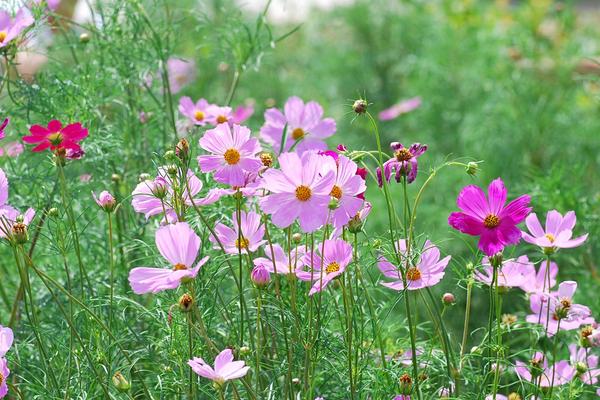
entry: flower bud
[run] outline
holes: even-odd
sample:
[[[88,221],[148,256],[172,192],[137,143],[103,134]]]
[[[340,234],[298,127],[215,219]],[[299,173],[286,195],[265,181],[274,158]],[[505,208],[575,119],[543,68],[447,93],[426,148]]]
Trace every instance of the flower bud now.
[[[59,215],[58,210],[56,207],[53,207],[49,209],[48,208],[47,215],[51,217],[55,217]]]
[[[301,233],[295,233],[292,235],[292,239],[294,243],[298,244],[302,242],[302,238],[303,238]]]
[[[173,176],[177,175],[178,171],[178,169],[177,165],[171,164],[166,167],[166,169],[169,175]],[[174,152],[173,153],[174,155]]]
[[[124,392],[128,391],[131,387],[131,385],[127,380],[121,373],[117,371],[113,376],[112,379],[113,384],[119,392]]]
[[[105,212],[109,213],[115,210],[117,204],[115,198],[107,191],[102,191],[98,197],[93,193],[93,197],[96,202],[100,208],[102,208]]]
[[[189,156],[189,151],[190,149],[188,140],[184,138],[181,138],[177,144],[176,147],[176,154],[181,160],[186,161]]]
[[[409,374],[405,373],[399,378],[400,388],[401,394],[405,395],[409,395],[411,393],[412,389],[412,379]]]
[[[250,352],[250,348],[247,346],[241,346],[239,349],[239,355],[242,356],[248,355]]]
[[[367,101],[363,99],[357,99],[359,100],[355,100],[352,106],[353,111],[357,114],[363,114],[367,111],[368,105]]]
[[[28,232],[27,225],[26,225],[21,221],[22,222],[17,222],[13,224],[12,229],[12,237],[17,244],[23,244],[27,242],[28,240]]]
[[[575,367],[578,374],[581,375],[587,372],[588,368],[586,364],[580,361],[581,362],[577,362]]]
[[[82,32],[79,37],[79,41],[84,44],[89,42],[91,38],[90,34],[86,32]]]
[[[187,313],[187,312],[191,311],[192,308],[194,304],[194,300],[192,296],[188,293],[185,293],[179,298],[178,303],[180,311]]]
[[[442,300],[443,304],[447,306],[452,305],[455,303],[455,296],[451,293],[445,293],[444,295],[443,293]]]
[[[300,384],[300,379],[298,378],[293,378],[292,381],[293,384],[296,385]]]
[[[167,195],[168,191],[168,184],[167,180],[160,176],[159,176],[154,179],[154,180],[152,184],[151,191],[154,196],[160,199],[162,199]]]
[[[329,210],[336,210],[339,206],[339,201],[337,198],[333,197],[332,197],[329,202],[328,206]]]
[[[152,179],[151,178],[151,176],[149,174],[145,173],[141,173],[138,177],[138,181],[141,182]]]
[[[495,268],[499,268],[502,266],[503,260],[503,254],[500,252],[489,258],[490,264]]]
[[[478,163],[474,162],[469,162],[466,167],[466,173],[473,176],[478,172]]]
[[[343,144],[338,144],[336,148],[339,153],[345,153],[347,151],[347,147]]]
[[[115,183],[119,183],[121,180],[121,176],[119,174],[115,173],[111,175],[111,180]]]
[[[261,264],[254,267],[251,273],[251,279],[256,286],[260,288],[267,286],[270,281],[270,274],[268,270]]]
[[[176,156],[175,151],[171,150],[167,150],[164,155],[164,159],[170,162],[174,162],[175,161],[177,157]]]

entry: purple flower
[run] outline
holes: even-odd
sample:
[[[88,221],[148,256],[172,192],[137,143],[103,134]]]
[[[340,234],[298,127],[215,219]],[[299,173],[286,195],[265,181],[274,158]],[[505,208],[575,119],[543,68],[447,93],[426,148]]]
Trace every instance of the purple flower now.
[[[505,246],[518,243],[521,237],[521,231],[515,226],[524,220],[531,210],[529,206],[530,200],[529,195],[523,195],[506,205],[507,191],[502,180],[498,178],[491,182],[488,188],[488,196],[487,200],[482,189],[474,185],[464,187],[457,198],[457,205],[463,212],[452,212],[448,219],[449,224],[455,229],[467,234],[480,237],[478,247],[488,256],[492,256],[503,250]]]
[[[571,365],[577,371],[577,375],[585,384],[592,385],[596,384],[600,375],[600,370],[598,367],[598,356],[594,355],[588,354],[589,350],[583,347],[579,348],[576,344],[570,344],[569,347]]]
[[[533,264],[528,264],[528,270],[526,273],[527,277],[522,284],[518,285],[522,290],[529,294],[543,293],[544,292],[548,293],[552,287],[556,286],[556,277],[558,273],[558,265],[554,262],[550,262],[549,281],[548,283],[546,267],[548,263],[542,262],[537,273]]]
[[[5,129],[9,122],[9,118],[6,118],[2,123],[0,126],[0,139],[3,139],[5,136]]]
[[[564,360],[560,361],[549,367],[546,357],[540,352],[536,352],[530,363],[533,371],[533,375],[528,365],[521,361],[516,361],[515,371],[520,378],[532,383],[535,384],[539,382],[539,386],[547,388],[553,386],[561,386],[571,381],[575,374],[575,370],[570,366],[568,361]],[[554,374],[554,382],[551,381]]]
[[[167,68],[170,90],[172,94],[176,94],[184,87],[193,82],[196,78],[196,66],[193,61],[180,58],[172,58],[167,59]]]
[[[567,212],[564,217],[556,210],[552,210],[547,213],[546,222],[546,227],[545,232],[542,228],[537,216],[535,213],[530,214],[525,221],[528,228],[531,233],[522,232],[523,239],[527,242],[542,247],[544,250],[549,249],[553,251],[560,248],[571,248],[580,246],[587,238],[588,234],[583,235],[575,239],[571,239],[573,234],[572,230],[575,226],[576,220],[575,212],[571,211]]]
[[[233,361],[233,353],[231,349],[225,349],[218,354],[214,361],[214,369],[201,358],[195,356],[192,360],[188,360],[188,364],[197,375],[211,380],[221,387],[226,381],[243,377],[247,374],[249,367],[245,365],[245,361]]]
[[[106,212],[111,212],[115,210],[116,204],[116,199],[107,191],[102,191],[98,197],[92,192],[93,197],[98,206]]]
[[[257,139],[250,137],[250,130],[244,126],[234,125],[231,127],[227,124],[220,124],[215,128],[207,131],[203,137],[199,140],[200,147],[213,154],[198,156],[198,162],[200,167],[203,172],[215,171],[214,177],[217,182],[228,184],[232,186],[244,186],[246,182],[244,173],[257,173],[262,166],[261,160],[255,155],[262,150]]]
[[[317,102],[313,101],[305,103],[299,98],[294,96],[289,98],[285,104],[283,113],[279,110],[275,108],[270,108],[264,112],[265,122],[260,131],[261,137],[266,143],[270,144],[275,152],[279,153],[282,144],[284,129],[286,133],[285,145],[282,152],[288,152],[294,145],[294,150],[301,154],[308,150],[326,150],[327,146],[323,139],[330,137],[336,132],[336,122],[331,118],[327,118],[323,119],[323,109]]]
[[[416,143],[407,148],[398,142],[393,142],[390,146],[394,152],[394,156],[383,164],[383,174],[387,182],[391,181],[392,174],[395,174],[395,178],[397,182],[400,182],[402,177],[406,176],[408,183],[412,183],[416,178],[418,170],[418,163],[417,158],[421,156],[427,149],[427,146]],[[383,178],[381,168],[377,168],[377,173],[378,183],[381,188],[383,185]]]
[[[420,97],[414,97],[400,102],[384,110],[379,113],[379,119],[383,121],[393,120],[401,115],[412,111],[420,107],[422,102]]]
[[[205,264],[209,257],[204,257],[194,266],[201,243],[200,239],[187,223],[181,222],[174,224],[169,224],[158,229],[155,236],[156,245],[163,258],[169,262],[171,268],[139,267],[130,270],[129,281],[133,291],[137,294],[154,293],[179,287],[182,281],[195,278],[201,266]]]
[[[253,260],[255,266],[262,265],[271,273],[284,274],[295,274],[295,271],[303,266],[304,247],[300,247],[290,252],[292,253],[288,255],[279,244],[273,244],[272,247],[273,251],[271,253],[271,246],[268,245],[264,246],[264,250],[266,257],[258,257]]]
[[[328,219],[330,196],[335,179],[335,174],[332,170],[322,175],[322,157],[308,151],[300,157],[297,153],[284,153],[279,158],[280,170],[270,169],[264,172],[262,182],[263,188],[269,190],[270,194],[260,199],[260,204],[263,211],[271,215],[273,224],[282,229],[289,226],[298,218],[301,230],[308,233],[313,232],[325,224]]]
[[[8,391],[7,380],[10,372],[7,366],[7,362],[4,357],[8,351],[12,346],[14,337],[12,329],[0,325],[0,398],[5,397]]]
[[[250,118],[254,113],[254,107],[251,105],[248,105],[244,106],[239,106],[233,111],[231,119],[234,124],[240,124]]]
[[[207,110],[210,105],[205,99],[201,98],[195,104],[190,97],[185,96],[180,99],[178,108],[180,113],[188,118],[192,123],[196,125],[203,126],[208,122],[207,117],[208,117]]]
[[[261,287],[266,286],[270,281],[270,272],[263,265],[259,264],[252,269],[251,274],[251,279],[256,286]]]
[[[334,279],[342,274],[352,259],[352,246],[343,240],[337,239],[332,240],[325,240],[324,244],[319,244],[315,246],[317,250],[311,254],[309,252],[303,256],[303,264],[307,269],[302,268],[296,272],[297,277],[301,280],[314,282],[309,292],[310,296],[321,291]],[[323,255],[320,254],[323,249]]]
[[[427,240],[420,255],[413,265],[403,266],[400,268],[405,268],[405,276],[409,290],[415,290],[433,286],[440,282],[445,273],[445,270],[452,256],[447,256],[440,261],[440,251],[434,244]],[[401,273],[398,267],[389,262],[385,257],[381,256],[378,262],[378,266],[383,275],[396,281],[392,282],[381,282],[383,286],[399,291],[404,289],[404,284]],[[406,241],[402,239],[398,241],[398,249],[403,260],[406,260],[407,255],[406,248]],[[411,263],[410,261],[404,263]]]
[[[529,277],[530,268],[534,268],[532,263],[530,263],[527,256],[521,256],[516,259],[511,259],[503,261],[501,268],[498,271],[498,287],[518,287],[524,284]],[[486,256],[482,262],[484,268],[483,271],[475,271],[474,275],[475,279],[489,286],[492,282],[493,274],[493,268]]]
[[[8,368],[7,364],[7,360],[3,357],[1,358],[0,359],[0,374],[2,378],[0,382],[0,398],[4,398],[7,395],[8,391],[8,387],[7,383],[9,374],[10,376],[10,371]]]
[[[227,254],[238,254],[240,251],[244,254],[255,251],[266,242],[263,239],[265,229],[261,222],[261,217],[256,213],[251,211],[247,212],[241,211],[240,215],[241,227],[241,236],[238,224],[238,217],[236,212],[233,213],[232,219],[233,229],[221,223],[217,223],[214,229],[217,236],[217,238],[211,235],[209,238],[213,244],[213,248],[220,249],[219,241]]]
[[[23,7],[17,13],[13,21],[9,14],[3,10],[0,11],[0,49],[6,46],[21,33],[23,29],[33,24],[34,20],[30,12],[27,8]]]

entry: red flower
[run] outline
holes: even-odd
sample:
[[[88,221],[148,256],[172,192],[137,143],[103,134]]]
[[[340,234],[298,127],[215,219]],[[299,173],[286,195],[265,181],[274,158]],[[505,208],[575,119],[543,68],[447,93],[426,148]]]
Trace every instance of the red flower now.
[[[60,149],[70,150],[74,152],[79,152],[81,148],[78,143],[88,136],[88,130],[82,127],[81,122],[70,124],[63,128],[62,123],[56,119],[49,122],[47,127],[36,125],[30,126],[30,131],[31,135],[22,137],[24,142],[31,144],[39,143],[31,150],[34,152],[39,152],[49,148],[53,151]]]

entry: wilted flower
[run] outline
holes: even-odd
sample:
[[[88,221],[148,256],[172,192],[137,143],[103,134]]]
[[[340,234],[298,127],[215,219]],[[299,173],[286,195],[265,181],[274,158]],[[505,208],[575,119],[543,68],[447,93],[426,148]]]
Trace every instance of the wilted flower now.
[[[392,120],[398,117],[403,114],[407,113],[416,109],[420,107],[422,102],[420,97],[414,97],[400,102],[384,110],[379,113],[379,119],[383,121]]]
[[[98,206],[104,210],[105,212],[109,213],[115,210],[116,206],[116,199],[107,191],[102,191],[98,197],[93,193],[92,194],[94,199]]]
[[[216,237],[211,235],[209,238],[213,244],[213,248],[220,249],[222,245],[225,252],[231,254],[254,252],[266,242],[263,239],[265,229],[261,222],[261,217],[257,213],[250,211],[249,212],[241,211],[238,219],[237,211],[233,213],[232,218],[233,229],[221,223],[217,223],[214,229]]]
[[[29,130],[31,135],[22,137],[24,142],[31,144],[40,143],[31,150],[34,152],[39,152],[50,148],[51,151],[65,150],[65,156],[69,156],[66,151],[80,152],[81,148],[78,143],[88,136],[88,130],[82,127],[81,123],[74,123],[63,127],[61,122],[57,120],[53,120],[48,123],[47,128],[40,125],[32,125]],[[76,154],[71,153],[69,158],[76,158]]]
[[[34,19],[30,12],[25,6],[19,9],[13,20],[11,17],[6,11],[0,9],[0,48],[4,48],[6,46],[14,39],[26,28],[34,23]]]
[[[317,250],[311,254],[309,252],[303,256],[303,260],[304,268],[296,271],[297,277],[301,280],[314,282],[309,292],[310,296],[323,290],[332,280],[341,275],[352,260],[352,249],[351,245],[340,239],[327,240],[322,244],[315,246]],[[320,253],[323,248],[323,254]]]
[[[394,156],[383,164],[383,175],[381,169],[382,168],[377,168],[377,177],[379,186],[382,187],[384,176],[386,181],[390,181],[393,173],[395,173],[395,178],[397,182],[401,181],[402,177],[406,177],[408,183],[412,183],[416,178],[418,170],[418,163],[417,158],[421,156],[427,149],[427,146],[419,143],[414,143],[408,148],[404,147],[400,142],[393,142],[390,146],[394,152]]]
[[[541,247],[547,252],[552,252],[561,248],[571,248],[579,246],[588,238],[588,233],[571,240],[573,234],[572,230],[575,226],[576,220],[575,212],[571,211],[567,212],[564,217],[556,210],[552,210],[547,213],[546,222],[546,230],[542,229],[539,219],[535,213],[530,214],[525,221],[528,228],[531,234],[522,231],[522,236],[525,241]]]
[[[504,260],[497,274],[498,281],[497,283],[499,287],[517,287],[523,285],[529,277],[530,268],[533,268],[533,264],[529,262],[528,256],[521,256],[515,259]],[[487,257],[484,257],[482,264],[484,268],[483,271],[475,271],[474,276],[475,279],[489,286],[492,282],[493,274],[493,267]]]
[[[231,349],[226,349],[217,355],[214,362],[214,369],[201,358],[195,356],[192,360],[188,360],[188,364],[197,375],[211,380],[221,387],[226,381],[243,377],[247,374],[249,367],[245,365],[245,361],[233,361],[233,353]]]
[[[570,366],[568,361],[564,360],[560,361],[549,367],[547,360],[541,352],[537,352],[532,359],[531,368],[525,363],[520,360],[516,361],[515,371],[520,378],[532,383],[546,388],[552,386],[552,385],[557,386],[563,385],[571,381],[575,374],[575,370]],[[554,375],[554,380],[552,383],[552,378]]]

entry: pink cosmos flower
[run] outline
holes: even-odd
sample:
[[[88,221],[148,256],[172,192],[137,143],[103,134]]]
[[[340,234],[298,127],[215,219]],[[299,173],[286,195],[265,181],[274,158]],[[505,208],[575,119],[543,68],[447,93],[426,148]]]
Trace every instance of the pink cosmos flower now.
[[[498,271],[498,286],[507,288],[512,287],[518,287],[524,284],[530,276],[529,277],[530,269],[535,267],[529,261],[528,257],[524,255],[517,258],[503,261],[502,265]],[[475,279],[489,286],[492,282],[493,274],[493,268],[486,256],[482,261],[483,271],[475,271],[474,276]]]
[[[391,400],[411,400],[411,397],[408,395],[397,395]]]
[[[30,208],[23,214],[18,210],[8,204],[9,183],[4,171],[0,168],[0,237],[5,238],[9,237],[12,233],[12,228],[19,217],[22,217],[22,223],[28,226],[34,217],[35,215],[35,209]]]
[[[192,123],[196,125],[203,126],[208,122],[207,117],[208,117],[207,110],[210,105],[207,100],[203,98],[199,99],[195,104],[190,97],[185,96],[180,99],[178,108],[181,114],[187,117]]]
[[[352,260],[352,246],[343,240],[337,239],[325,240],[324,244],[319,244],[315,246],[316,251],[312,253],[308,252],[303,256],[303,268],[296,271],[298,279],[306,281],[312,281],[313,285],[309,292],[310,296],[323,290],[332,280],[341,275]],[[323,248],[323,257],[321,257],[321,252]]]
[[[3,379],[0,379],[0,398],[4,398],[8,392],[8,388],[7,384],[8,378],[10,371],[7,366],[7,361],[4,357],[13,344],[13,331],[7,327],[2,327],[0,324],[0,377]]]
[[[598,361],[599,359],[597,355],[588,354],[588,350],[582,347],[580,348],[575,344],[569,344],[570,362],[573,368],[577,371],[577,375],[585,384],[592,385],[596,384],[600,375],[600,370],[598,367]]]
[[[34,19],[29,10],[25,7],[19,9],[13,20],[9,14],[4,10],[0,10],[0,48],[4,48],[6,46],[14,39],[26,28],[34,23]]]
[[[260,199],[260,204],[263,211],[272,216],[272,223],[281,228],[288,227],[298,218],[301,230],[308,233],[313,232],[325,224],[328,220],[330,195],[335,181],[335,173],[331,170],[321,175],[322,165],[322,157],[316,154],[308,152],[300,156],[295,153],[284,153],[278,158],[281,170],[271,169],[264,172],[262,182],[263,188],[269,190],[270,194]]]
[[[217,236],[217,238],[211,235],[209,239],[214,244],[212,248],[221,249],[220,242],[226,253],[233,254],[237,254],[241,251],[244,254],[255,251],[265,243],[263,239],[265,228],[261,223],[261,216],[253,211],[246,212],[242,211],[240,214],[241,230],[241,238],[238,225],[238,217],[236,212],[233,213],[232,219],[233,229],[221,223],[217,223],[214,229]]]
[[[408,285],[407,290],[415,290],[435,285],[440,282],[445,273],[445,270],[452,256],[447,256],[440,261],[440,250],[433,244],[428,239],[425,243],[423,250],[415,264],[408,267],[405,272],[405,276]],[[379,258],[378,264],[379,270],[387,277],[396,280],[393,282],[381,282],[383,286],[399,291],[404,289],[404,283],[399,269],[383,256]],[[406,241],[402,239],[398,241],[398,248],[402,259],[406,260]]]
[[[535,366],[534,375],[532,375],[528,365],[521,361],[516,361],[515,371],[520,378],[532,383],[535,384],[539,382],[539,386],[545,388],[551,387],[553,382],[553,386],[560,386],[570,382],[575,374],[575,370],[570,366],[568,361],[564,360],[560,361],[549,367],[546,357],[540,352],[536,352],[530,363],[531,365]],[[554,382],[551,381],[554,374]]]
[[[93,193],[92,194],[95,201],[100,208],[107,212],[111,212],[115,209],[116,205],[116,200],[113,195],[106,191],[102,191],[98,197]]]
[[[256,286],[261,287],[266,286],[270,281],[270,273],[264,266],[259,264],[254,267],[251,272],[251,279]]]
[[[268,245],[264,246],[264,250],[266,257],[258,257],[253,260],[255,266],[262,265],[271,273],[284,274],[295,274],[295,271],[303,266],[303,257],[305,253],[303,247],[293,250],[289,256],[279,244],[272,244],[273,251],[271,253],[271,246]]]
[[[194,61],[188,60],[181,58],[176,58],[172,57],[167,60],[167,67],[170,90],[172,94],[176,94],[183,88],[193,82],[196,78],[196,66]]]
[[[250,118],[254,113],[254,107],[251,105],[242,105],[244,106],[239,106],[233,111],[232,118],[232,122],[235,124],[240,124]]]
[[[547,328],[548,335],[552,336],[558,332],[560,320],[560,330],[571,330],[579,328],[582,325],[590,324],[594,322],[589,308],[583,305],[573,303],[573,297],[577,287],[577,282],[573,281],[564,281],[559,284],[558,292],[548,294],[544,293],[531,296],[530,301],[530,307],[533,314],[526,316],[526,321],[530,323],[539,324]]]
[[[204,257],[193,267],[201,244],[200,239],[185,221],[160,227],[157,231],[155,237],[157,247],[160,253],[169,263],[172,268],[138,267],[131,270],[129,276],[129,282],[135,294],[155,293],[170,289],[176,289],[184,281],[195,278],[201,266],[205,264],[209,257]]]
[[[2,123],[0,126],[0,139],[3,139],[5,136],[5,129],[9,122],[9,118],[6,118]]]
[[[199,141],[200,147],[213,154],[198,156],[198,162],[200,167],[203,172],[208,172],[215,171],[214,177],[217,182],[228,184],[232,186],[243,186],[245,182],[244,172],[258,172],[262,165],[260,159],[255,155],[262,150],[257,138],[250,138],[250,130],[244,126],[234,125],[231,127],[227,124],[220,124],[215,128],[207,131]]]
[[[589,234],[585,234],[575,239],[571,239],[573,234],[572,230],[575,226],[576,220],[575,212],[571,211],[567,212],[564,217],[556,210],[552,210],[547,213],[546,222],[546,227],[545,232],[542,228],[537,216],[535,213],[530,214],[525,221],[528,228],[531,233],[522,232],[523,239],[527,242],[541,247],[544,249],[550,249],[553,251],[560,248],[572,248],[580,246],[587,238]]]
[[[311,101],[305,104],[300,98],[294,96],[289,98],[285,104],[283,113],[279,110],[275,108],[271,108],[265,111],[265,123],[260,131],[261,137],[265,142],[272,146],[273,150],[278,153],[282,147],[284,129],[286,133],[285,144],[281,152],[288,152],[294,145],[294,150],[301,154],[308,150],[325,150],[327,146],[323,139],[330,137],[336,132],[336,122],[331,118],[327,118],[323,119],[323,109],[317,102]]]
[[[227,123],[230,125],[239,125],[248,119],[253,113],[255,109],[251,106],[239,106],[233,111],[231,107],[225,106],[220,106],[212,104],[207,109],[207,122],[215,126],[216,126],[222,123]]]
[[[527,277],[522,284],[518,285],[522,290],[529,294],[541,293],[545,292],[548,293],[556,284],[556,277],[558,273],[558,265],[554,262],[550,262],[549,283],[547,278],[546,263],[545,261],[540,264],[539,270],[536,272],[534,265],[529,263],[528,270],[526,273]]]
[[[193,359],[188,361],[188,364],[197,375],[211,380],[221,387],[226,381],[244,377],[248,372],[250,367],[246,366],[244,361],[233,361],[233,354],[231,349],[226,349],[217,355],[214,361],[214,369],[201,358],[195,356]]]
[[[90,174],[83,174],[79,176],[79,181],[83,183],[87,183],[91,181],[92,177],[92,175]]]
[[[384,110],[379,113],[379,119],[383,121],[393,120],[401,115],[412,111],[420,107],[422,102],[420,97],[415,97],[400,102]]]
[[[518,243],[521,237],[521,231],[515,226],[524,220],[531,210],[528,206],[531,198],[527,195],[521,196],[506,205],[507,191],[502,180],[498,178],[491,182],[488,188],[488,196],[487,200],[483,190],[474,184],[464,187],[457,198],[457,205],[463,212],[452,212],[448,219],[449,224],[455,229],[467,234],[480,237],[478,246],[487,256],[492,256],[503,250],[505,246]]]
[[[14,142],[9,142],[4,146],[0,148],[0,156],[4,156],[5,155],[9,157],[15,158],[22,154],[24,150],[24,147],[20,142],[16,141],[12,141]]]
[[[80,151],[82,147],[77,143],[88,137],[88,130],[82,127],[81,123],[77,122],[63,127],[61,122],[57,120],[53,120],[48,123],[47,127],[36,125],[32,125],[29,130],[31,135],[22,137],[24,142],[31,144],[39,143],[31,150],[34,152],[39,152],[50,148],[51,152],[61,149],[76,151]]]
[[[400,142],[393,142],[390,146],[394,152],[394,156],[383,164],[383,175],[381,170],[381,168],[377,168],[377,173],[378,183],[381,188],[383,186],[383,176],[389,182],[394,172],[397,183],[401,181],[402,177],[406,176],[407,180],[407,183],[412,183],[416,178],[418,170],[418,163],[417,158],[421,156],[427,149],[427,146],[419,143],[414,143],[408,148],[404,147]]]

